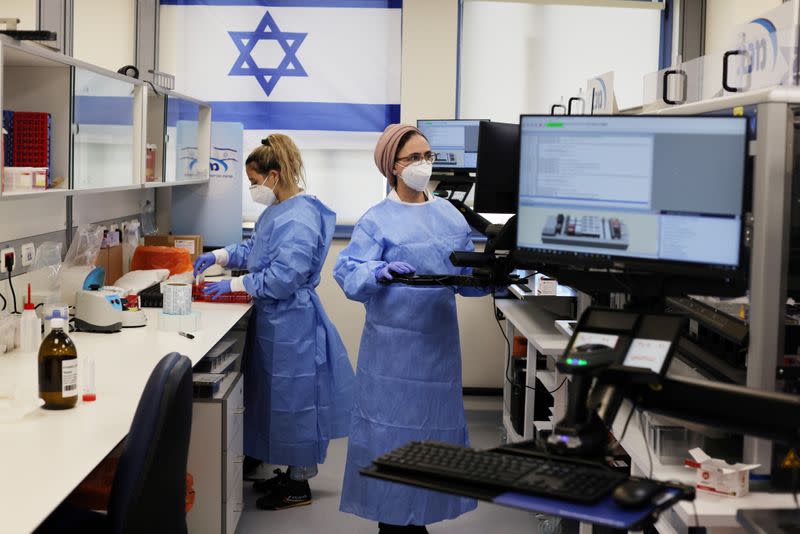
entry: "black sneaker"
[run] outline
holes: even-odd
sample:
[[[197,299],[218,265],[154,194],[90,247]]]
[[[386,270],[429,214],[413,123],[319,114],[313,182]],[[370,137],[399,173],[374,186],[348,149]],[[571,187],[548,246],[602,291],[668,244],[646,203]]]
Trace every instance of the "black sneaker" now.
[[[310,505],[312,502],[312,497],[308,481],[294,481],[287,477],[284,481],[273,486],[273,491],[257,500],[256,505],[259,509],[266,510],[281,510],[296,507]]]
[[[288,470],[286,473],[280,469],[276,469],[272,472],[277,476],[262,480],[258,480],[253,483],[253,488],[255,492],[267,494],[278,484],[288,479]]]
[[[429,534],[425,526],[413,525],[402,525],[404,526],[382,523],[379,522],[379,534]]]

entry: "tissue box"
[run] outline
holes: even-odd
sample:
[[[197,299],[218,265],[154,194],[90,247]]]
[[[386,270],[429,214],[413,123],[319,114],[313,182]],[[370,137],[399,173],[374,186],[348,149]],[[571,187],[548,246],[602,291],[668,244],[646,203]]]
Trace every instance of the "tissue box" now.
[[[759,466],[759,464],[728,464],[725,460],[712,458],[700,448],[695,448],[688,451],[694,460],[686,460],[685,466],[696,469],[696,489],[719,495],[739,497],[749,494],[749,472]]]

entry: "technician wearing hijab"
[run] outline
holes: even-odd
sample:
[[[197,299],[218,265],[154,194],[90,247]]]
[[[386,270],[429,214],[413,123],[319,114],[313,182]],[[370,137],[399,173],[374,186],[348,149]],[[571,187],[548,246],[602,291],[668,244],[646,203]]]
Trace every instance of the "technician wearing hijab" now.
[[[267,207],[257,221],[253,237],[245,242],[202,255],[195,261],[195,273],[201,272],[214,263],[233,268],[247,268],[250,274],[211,285],[205,292],[217,295],[233,291],[245,291],[254,297],[254,307],[247,337],[244,374],[245,380],[244,450],[247,455],[272,464],[289,465],[287,472],[276,471],[277,477],[255,483],[254,488],[267,494],[256,501],[258,508],[276,510],[312,503],[308,479],[317,474],[317,464],[324,462],[329,439],[347,436],[352,401],[353,371],[338,332],[328,318],[315,290],[334,232],[335,214],[316,198],[304,193],[300,187],[303,171],[301,156],[294,142],[286,135],[272,134],[245,161],[252,199]]]
[[[435,156],[422,132],[411,126],[395,124],[386,128],[375,149],[375,163],[393,188],[387,199],[368,210],[355,226],[350,244],[340,253],[333,274],[348,298],[366,304],[366,320],[359,352],[351,430],[340,510],[379,522],[379,533],[426,532],[425,525],[458,516],[476,507],[475,501],[360,476],[359,472],[380,455],[414,440],[434,440],[464,445],[468,442],[462,395],[460,347],[454,292],[474,296],[486,293],[473,288],[425,287],[381,284],[398,273],[464,274],[447,259],[452,251],[471,251],[470,229],[461,214],[447,201],[431,196],[426,190]]]

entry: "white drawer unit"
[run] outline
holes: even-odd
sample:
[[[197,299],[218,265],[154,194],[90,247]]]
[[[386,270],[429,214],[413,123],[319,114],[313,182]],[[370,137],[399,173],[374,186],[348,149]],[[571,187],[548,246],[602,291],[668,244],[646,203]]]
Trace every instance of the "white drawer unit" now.
[[[236,371],[226,377],[214,398],[195,399],[193,406],[192,432],[189,451],[188,470],[194,477],[195,502],[193,508],[186,516],[189,534],[234,534],[244,506],[243,495],[243,419],[244,415],[243,376]]]

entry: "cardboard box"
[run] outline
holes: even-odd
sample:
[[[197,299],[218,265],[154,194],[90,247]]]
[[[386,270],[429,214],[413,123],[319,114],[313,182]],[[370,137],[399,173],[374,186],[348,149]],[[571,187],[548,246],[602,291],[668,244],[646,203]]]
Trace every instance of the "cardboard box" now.
[[[539,295],[553,296],[557,295],[557,289],[558,285],[557,280],[545,277],[541,277],[538,281],[538,285],[536,289],[536,294]]]
[[[695,448],[688,451],[694,461],[687,460],[684,465],[696,469],[696,488],[701,491],[725,496],[740,497],[749,494],[749,472],[759,466],[759,464],[728,464],[725,460],[712,458],[700,448]]]
[[[203,253],[203,243],[202,236],[198,235],[151,235],[144,238],[144,244],[147,246],[164,246],[185,249],[189,251],[192,261],[194,261],[197,257]]]
[[[122,246],[118,245],[106,248],[101,248],[96,261],[96,265],[104,268],[106,273],[105,280],[105,285],[114,285],[123,275]]]

